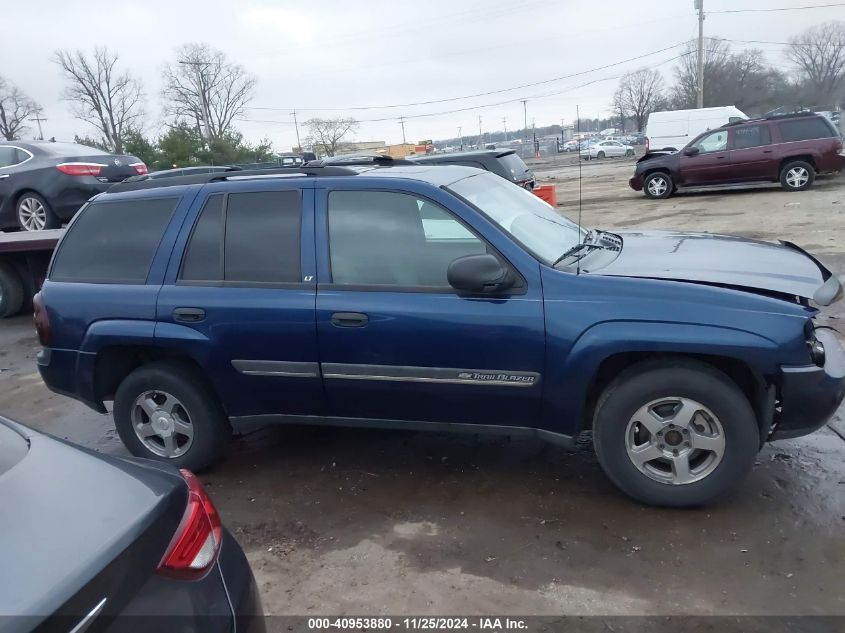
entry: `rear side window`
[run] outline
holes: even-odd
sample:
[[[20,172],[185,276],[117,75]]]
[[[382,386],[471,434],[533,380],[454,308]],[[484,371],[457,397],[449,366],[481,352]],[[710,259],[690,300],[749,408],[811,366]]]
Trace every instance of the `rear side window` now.
[[[806,117],[808,118],[797,119],[789,121],[784,121],[779,124],[782,138],[786,142],[824,138],[836,136],[832,127],[822,117]]]
[[[180,198],[159,198],[94,202],[82,210],[63,239],[54,259],[50,273],[50,279],[56,281],[103,283],[145,283],[156,250],[173,212]]]
[[[527,171],[527,167],[523,160],[516,154],[512,153],[501,157],[498,159],[500,163],[504,165],[508,173],[515,176],[523,175]]]
[[[762,125],[747,126],[739,127],[734,130],[734,149],[744,149],[767,145],[771,144],[769,126]]]
[[[298,191],[254,192],[211,196],[205,203],[190,239],[182,265],[180,281],[209,281],[273,283],[298,283],[301,279],[300,246],[301,199]]]

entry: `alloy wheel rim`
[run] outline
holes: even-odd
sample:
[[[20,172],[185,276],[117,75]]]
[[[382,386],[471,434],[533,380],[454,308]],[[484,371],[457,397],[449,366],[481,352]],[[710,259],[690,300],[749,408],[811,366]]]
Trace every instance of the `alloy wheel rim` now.
[[[719,419],[704,405],[690,398],[671,396],[649,402],[636,411],[629,421],[625,433],[625,446],[627,455],[637,469],[652,480],[669,485],[687,485],[704,479],[718,467],[724,456],[726,444],[724,430]]]
[[[656,196],[660,196],[665,192],[667,188],[667,184],[665,180],[661,177],[655,177],[648,183],[649,192]]]
[[[42,230],[46,225],[46,210],[40,201],[31,197],[25,197],[20,202],[18,208],[18,218],[21,225],[26,231]]]
[[[151,390],[143,393],[136,398],[131,410],[131,421],[134,432],[143,445],[155,455],[171,459],[184,455],[191,447],[194,435],[194,428],[187,410],[178,398],[164,391],[158,390]]]
[[[794,167],[788,171],[786,178],[788,184],[793,187],[801,187],[808,181],[809,175],[806,169],[802,167]]]

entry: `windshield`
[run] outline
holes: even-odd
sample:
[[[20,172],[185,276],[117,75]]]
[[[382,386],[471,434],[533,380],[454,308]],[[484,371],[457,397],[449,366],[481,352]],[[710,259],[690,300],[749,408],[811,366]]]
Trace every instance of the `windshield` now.
[[[466,200],[481,211],[546,264],[550,264],[568,250],[582,241],[585,232],[535,195],[491,173],[486,173],[468,177],[449,185],[448,189]]]

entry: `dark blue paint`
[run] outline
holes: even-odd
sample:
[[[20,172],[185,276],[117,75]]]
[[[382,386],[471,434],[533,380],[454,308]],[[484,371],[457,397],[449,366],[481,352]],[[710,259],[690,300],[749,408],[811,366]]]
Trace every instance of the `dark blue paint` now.
[[[585,417],[586,395],[602,363],[621,353],[711,355],[742,362],[764,382],[784,388],[783,366],[810,366],[804,327],[815,310],[760,294],[699,284],[619,276],[579,275],[542,265],[497,225],[443,188],[445,175],[460,177],[460,168],[425,168],[381,170],[352,177],[296,178],[232,181],[168,188],[168,195],[183,195],[154,260],[146,286],[123,286],[46,282],[42,294],[54,330],[52,361],[40,368],[48,386],[98,407],[93,377],[98,353],[114,345],[148,346],[187,356],[205,371],[230,417],[287,414],[529,426],[573,436],[590,422]],[[331,285],[327,236],[327,192],[334,190],[382,190],[406,192],[429,198],[454,213],[503,256],[523,278],[521,291],[497,298],[467,298],[452,292],[353,290]],[[206,197],[219,192],[291,190],[302,191],[301,284],[283,287],[188,285],[176,282],[183,250]],[[541,374],[538,384],[526,387],[245,375],[232,368],[232,359],[525,371]],[[335,312],[361,312],[370,318],[364,327],[339,327],[330,321]],[[195,324],[175,323],[172,313],[178,307],[203,308],[207,318]],[[157,189],[112,194],[134,198],[161,195]],[[808,429],[810,422],[795,416],[780,423]],[[75,379],[67,375],[79,350]],[[789,410],[801,410],[799,394]]]

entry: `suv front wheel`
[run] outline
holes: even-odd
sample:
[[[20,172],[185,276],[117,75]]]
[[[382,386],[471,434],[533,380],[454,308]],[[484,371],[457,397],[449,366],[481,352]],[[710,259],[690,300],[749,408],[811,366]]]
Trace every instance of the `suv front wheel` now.
[[[788,191],[800,191],[808,189],[813,183],[815,178],[815,170],[812,165],[804,161],[791,161],[784,165],[780,174],[780,182],[783,188]]]
[[[198,470],[205,468],[221,456],[231,436],[231,430],[228,420],[213,391],[190,365],[176,362],[154,362],[140,367],[127,376],[119,386],[115,395],[113,415],[117,432],[126,447],[134,456],[168,462],[177,467]]]
[[[616,486],[633,498],[651,505],[676,507],[697,506],[711,501],[739,483],[751,468],[756,458],[760,440],[756,417],[745,395],[726,375],[710,366],[693,361],[679,360],[638,364],[626,370],[605,390],[596,407],[593,429],[594,445],[600,463],[606,474]]]
[[[675,191],[675,187],[671,177],[666,172],[654,172],[646,177],[643,183],[643,191],[646,196],[653,199],[662,199],[667,198]]]

